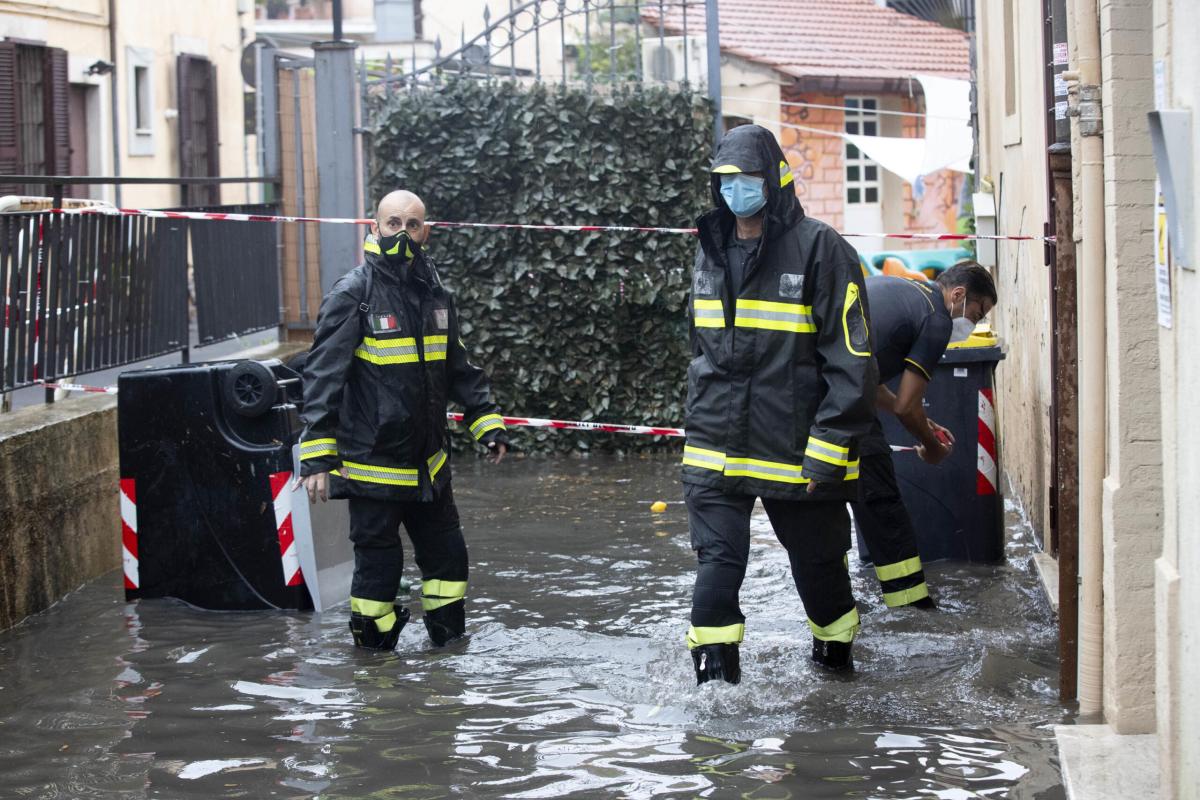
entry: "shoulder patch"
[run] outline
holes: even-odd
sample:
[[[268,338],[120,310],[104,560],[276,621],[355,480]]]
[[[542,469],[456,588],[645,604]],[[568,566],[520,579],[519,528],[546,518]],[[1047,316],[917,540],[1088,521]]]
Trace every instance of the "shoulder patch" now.
[[[694,272],[693,281],[693,289],[695,296],[712,296],[716,294],[718,273],[708,270],[698,270]]]

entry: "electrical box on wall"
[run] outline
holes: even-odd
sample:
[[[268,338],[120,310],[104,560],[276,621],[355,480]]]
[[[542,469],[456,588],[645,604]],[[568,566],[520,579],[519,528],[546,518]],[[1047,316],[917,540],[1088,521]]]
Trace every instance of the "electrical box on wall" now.
[[[996,216],[994,195],[989,192],[973,193],[972,198],[975,218],[976,234],[981,235],[996,235]],[[976,259],[979,264],[988,267],[995,267],[997,262],[997,242],[988,240],[977,240],[976,245]]]

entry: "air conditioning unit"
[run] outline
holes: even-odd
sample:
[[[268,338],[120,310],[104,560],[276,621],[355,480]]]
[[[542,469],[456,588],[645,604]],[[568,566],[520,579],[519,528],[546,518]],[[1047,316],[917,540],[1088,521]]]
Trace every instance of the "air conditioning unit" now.
[[[693,87],[704,88],[707,83],[707,46],[705,37],[691,36],[687,37],[675,36],[660,38],[652,35],[642,40],[642,72],[644,80],[662,82],[682,82],[686,79]]]

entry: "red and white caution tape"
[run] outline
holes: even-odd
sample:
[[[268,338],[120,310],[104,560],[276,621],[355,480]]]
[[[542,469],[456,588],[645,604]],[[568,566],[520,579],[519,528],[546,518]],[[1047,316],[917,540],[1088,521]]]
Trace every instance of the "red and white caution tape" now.
[[[681,437],[685,436],[684,430],[680,428],[594,422],[515,417],[502,417],[506,426],[521,427],[540,427],[564,430],[579,430],[597,432]],[[463,413],[447,413],[447,419],[458,422],[463,422]]]
[[[50,213],[69,215],[114,216],[137,216],[162,219],[239,222],[311,223],[370,225],[375,221],[367,218],[335,218],[190,211],[170,211],[143,209],[94,207],[74,209],[51,209]],[[429,227],[522,230],[552,232],[574,232],[645,233],[677,235],[697,235],[697,228],[687,227],[572,225],[470,222],[429,221]],[[873,238],[938,241],[1032,241],[1055,242],[1054,236],[998,235],[933,233],[841,233],[846,238]]]
[[[659,436],[682,438],[686,435],[683,428],[629,424],[563,420],[540,418],[510,417],[501,417],[506,426],[517,427],[532,427],[596,432]],[[117,387],[97,387],[74,384],[44,382],[42,385],[47,388],[98,393],[117,394]],[[447,420],[462,423],[464,417],[463,413],[447,412]],[[891,445],[893,452],[904,452],[915,451],[916,447]]]

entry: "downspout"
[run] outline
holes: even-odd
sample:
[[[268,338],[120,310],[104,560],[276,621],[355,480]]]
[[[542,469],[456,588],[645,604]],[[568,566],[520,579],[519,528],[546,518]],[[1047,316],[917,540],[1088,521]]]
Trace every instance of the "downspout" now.
[[[1073,0],[1073,32],[1077,41],[1075,71],[1063,75],[1073,86],[1077,101],[1071,112],[1078,125],[1080,136],[1079,154],[1081,178],[1075,200],[1081,212],[1080,248],[1077,263],[1078,297],[1079,542],[1079,655],[1078,682],[1079,714],[1096,717],[1103,714],[1103,500],[1102,487],[1106,469],[1106,271],[1104,201],[1104,171],[1101,108],[1101,54],[1097,0]]]
[[[109,44],[110,60],[113,65],[111,73],[110,88],[112,148],[113,166],[112,173],[114,177],[121,177],[120,155],[118,86],[120,71],[118,67],[117,42],[117,17],[116,13],[117,0],[108,0]],[[114,205],[121,208],[122,202],[122,189],[121,184],[114,184]]]

